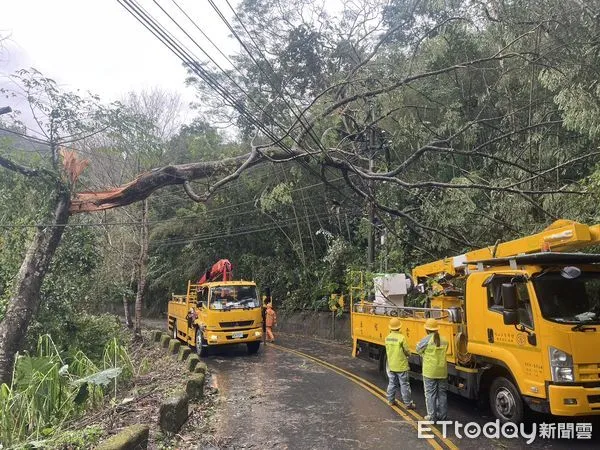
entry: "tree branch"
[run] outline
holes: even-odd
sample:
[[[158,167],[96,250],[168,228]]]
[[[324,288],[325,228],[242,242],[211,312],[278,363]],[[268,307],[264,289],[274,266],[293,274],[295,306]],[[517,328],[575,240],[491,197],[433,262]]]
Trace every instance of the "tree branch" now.
[[[349,187],[362,197],[374,203],[375,207],[380,210],[386,212],[391,215],[404,218],[412,224],[420,228],[443,236],[454,242],[471,247],[473,247],[473,244],[462,239],[452,236],[441,230],[421,223],[403,211],[399,210],[383,205],[367,193],[363,191],[350,180],[348,171],[342,171],[344,178]],[[421,234],[420,237],[424,238]]]
[[[12,171],[16,172],[29,177],[35,177],[43,175],[48,173],[47,171],[38,169],[33,169],[23,165],[18,164],[4,157],[0,156],[0,166]]]
[[[185,191],[191,199],[197,202],[205,202],[216,189],[225,184],[238,178],[243,171],[255,163],[260,159],[260,155],[256,147],[253,146],[248,158],[232,173],[226,176],[211,186],[207,190],[203,196],[199,196],[194,193],[188,180],[184,181],[184,187]]]
[[[246,154],[237,157],[227,158],[220,161],[214,161],[167,166],[144,173],[131,182],[117,188],[98,192],[82,192],[75,195],[72,201],[70,210],[71,214],[104,210],[127,205],[145,199],[156,190],[166,186],[183,184],[187,181],[206,178],[244,163],[248,159],[250,154]],[[258,160],[249,163],[246,167],[256,164]]]

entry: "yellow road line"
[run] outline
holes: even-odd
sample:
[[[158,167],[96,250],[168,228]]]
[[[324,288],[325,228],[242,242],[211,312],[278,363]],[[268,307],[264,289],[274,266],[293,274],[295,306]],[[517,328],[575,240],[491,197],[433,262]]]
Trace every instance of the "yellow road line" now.
[[[341,375],[357,384],[373,394],[381,400],[387,403],[387,396],[385,392],[377,386],[359,376],[339,367],[308,354],[274,344],[270,344],[275,348],[292,353],[302,357],[307,358]],[[425,420],[422,416],[413,410],[406,410],[397,406],[393,406],[392,409],[401,416],[417,430],[417,423],[406,414],[409,414],[418,420]],[[431,427],[431,431],[451,450],[458,450],[458,447],[448,438],[444,438],[442,434],[435,427]],[[426,440],[436,449],[441,449],[438,443],[431,439]]]

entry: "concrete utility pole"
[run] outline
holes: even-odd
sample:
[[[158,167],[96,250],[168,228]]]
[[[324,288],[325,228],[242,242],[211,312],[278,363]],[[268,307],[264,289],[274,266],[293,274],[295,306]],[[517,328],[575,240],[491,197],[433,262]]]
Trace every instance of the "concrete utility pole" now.
[[[372,198],[368,200],[368,240],[367,259],[368,269],[372,271],[374,260],[374,228],[373,224],[375,215],[375,211],[374,204],[372,199],[374,195],[373,181],[369,179],[368,186],[369,194]],[[372,172],[373,168],[373,156],[375,136],[375,131],[371,128],[369,135],[368,153],[369,155],[369,171]]]
[[[375,239],[374,234],[374,230],[375,208],[373,200],[375,196],[373,180],[368,180],[368,190],[370,197],[368,200],[368,234],[367,265],[369,270],[372,271],[373,269],[375,251],[374,248]],[[367,147],[369,162],[369,171],[372,172],[374,166],[373,161],[376,148],[376,130],[372,125],[369,129],[369,135]],[[375,109],[373,105],[371,105],[371,120],[373,125],[375,119]]]

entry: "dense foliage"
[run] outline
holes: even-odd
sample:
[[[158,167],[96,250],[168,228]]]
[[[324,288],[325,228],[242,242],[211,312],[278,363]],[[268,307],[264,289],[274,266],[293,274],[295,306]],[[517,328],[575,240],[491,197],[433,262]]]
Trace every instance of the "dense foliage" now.
[[[139,172],[166,165],[218,160],[247,153],[252,146],[262,145],[270,151],[304,149],[307,155],[294,161],[258,163],[216,190],[206,203],[193,203],[178,185],[159,190],[149,198],[150,243],[146,305],[156,312],[164,311],[171,292],[184,292],[187,280],[196,278],[217,259],[229,258],[237,275],[271,287],[277,300],[290,307],[322,306],[322,297],[347,289],[351,270],[406,271],[416,264],[535,231],[562,217],[588,222],[597,221],[599,103],[597,2],[544,0],[539,2],[403,1],[345,2],[335,13],[310,0],[287,5],[275,0],[243,0],[231,24],[244,45],[230,59],[233,67],[222,71],[207,62],[204,76],[191,70],[188,83],[197,88],[199,118],[183,127],[177,120],[178,103],[163,92],[132,94],[121,110],[128,124],[76,144],[92,162],[82,179],[87,190],[127,183]],[[74,244],[57,256],[53,272],[69,279],[48,278],[41,315],[61,310],[59,317],[76,317],[82,306],[110,303],[114,309],[135,296],[140,258],[141,206],[135,204],[80,221],[102,222],[103,227],[72,227],[64,239]],[[35,223],[40,189],[9,175],[1,198],[6,211],[13,211],[20,198],[32,199],[17,215],[3,217],[3,222],[15,225]],[[4,229],[0,279],[4,299],[31,230],[17,227]],[[191,184],[201,192],[236,169],[225,164],[210,177]],[[44,327],[67,330],[78,324],[44,318]],[[373,232],[374,262],[367,262],[367,245]],[[219,95],[214,86],[224,87],[231,96]],[[228,132],[219,131],[224,122],[233,126]]]
[[[273,287],[276,298],[293,307],[317,305],[323,295],[345,289],[350,268],[367,268],[368,199],[360,199],[357,190],[367,191],[380,206],[373,221],[376,230],[374,270],[407,270],[416,264],[539,230],[560,217],[590,222],[597,221],[597,89],[598,26],[592,3],[546,0],[533,6],[526,2],[447,2],[411,1],[345,3],[341,14],[330,14],[311,0],[287,6],[275,0],[242,1],[234,27],[251,52],[239,52],[233,60],[237,69],[224,74],[216,69],[211,75],[239,97],[244,109],[216,95],[207,79],[193,75],[190,82],[200,90],[206,117],[237,123],[242,132],[235,142],[242,154],[257,131],[257,123],[247,120],[249,110],[270,130],[293,130],[299,111],[306,111],[307,122],[316,118],[312,132],[299,141],[289,143],[311,148],[322,156],[301,159],[292,167],[273,164],[253,169],[215,194],[207,205],[191,205],[186,198],[173,198],[177,191],[157,194],[152,202],[156,222],[152,232],[151,299],[163,308],[169,292],[184,290],[185,280],[196,276],[215,260],[225,256],[233,261],[239,275]],[[172,141],[178,149],[185,140],[191,153],[176,151],[180,162],[211,158],[232,151],[208,129],[190,127]],[[395,169],[402,183],[386,177],[371,184],[351,169],[346,170],[352,189],[342,177],[345,173],[326,166],[328,154],[363,172],[371,158],[374,172],[385,173]],[[197,153],[197,142],[204,143],[202,154]]]
[[[218,259],[230,258],[237,276],[271,287],[276,303],[289,308],[327,308],[329,295],[355,285],[355,271],[408,271],[414,265],[540,230],[559,217],[597,224],[600,178],[598,142],[600,137],[600,43],[599,0],[481,1],[390,0],[343,2],[334,12],[316,1],[241,0],[230,28],[241,47],[225,70],[207,61],[187,60],[188,83],[198,89],[197,119],[182,126],[178,97],[158,90],[131,94],[121,102],[103,105],[99,98],[63,91],[54,81],[33,70],[15,73],[16,93],[1,91],[9,102],[13,95],[26,95],[39,129],[30,130],[13,115],[0,124],[0,329],[28,330],[27,339],[4,332],[0,353],[4,381],[16,347],[33,352],[41,337],[49,333],[39,355],[19,358],[12,386],[2,385],[0,395],[0,439],[7,443],[25,437],[42,438],[79,410],[80,394],[100,368],[127,365],[107,357],[107,346],[117,351],[119,327],[114,317],[99,315],[100,311],[122,312],[122,305],[135,301],[158,313],[164,311],[171,293],[180,293]],[[23,267],[36,236],[50,225],[66,191],[71,198],[81,191],[102,191],[134,181],[140,173],[156,173],[160,167],[187,166],[211,161],[211,173],[172,181],[152,194],[144,205],[137,203],[100,213],[67,217],[55,243],[63,239],[49,266],[33,277],[44,282],[29,291],[36,301],[14,294],[25,285]],[[76,151],[91,164],[83,174],[59,166],[59,146]],[[193,202],[191,191],[210,194],[205,202]],[[246,166],[235,165],[230,157],[249,155]],[[12,311],[17,301],[34,307]],[[24,310],[29,315],[22,327],[17,326]]]

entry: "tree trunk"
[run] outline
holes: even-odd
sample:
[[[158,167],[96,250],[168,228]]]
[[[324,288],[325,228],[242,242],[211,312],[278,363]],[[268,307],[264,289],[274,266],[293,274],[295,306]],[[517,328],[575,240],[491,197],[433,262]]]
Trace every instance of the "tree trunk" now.
[[[69,218],[70,193],[62,189],[55,198],[51,207],[54,211],[53,226],[39,227],[23,261],[15,282],[15,294],[10,298],[3,321],[0,324],[0,382],[10,383],[15,360],[15,353],[20,350],[31,320],[39,307],[40,299],[40,289],[55,252],[61,240],[64,230]]]
[[[148,226],[147,222],[148,208],[148,200],[143,200],[141,236],[140,249],[138,286],[135,304],[135,320],[134,335],[137,337],[141,337],[141,321],[143,301],[146,285],[146,279],[148,260]]]
[[[125,318],[125,325],[129,328],[133,328],[133,323],[131,319],[130,309],[128,295],[124,293],[123,298],[123,302]]]
[[[135,275],[136,273],[135,268],[135,264],[131,271],[130,279],[126,291],[123,295],[123,302],[125,319],[125,323],[128,328],[133,328],[133,322],[131,318],[131,311],[129,297],[129,291],[132,286],[135,279]],[[123,255],[125,255],[125,242],[123,242]],[[125,269],[125,263],[122,264],[122,269]]]

